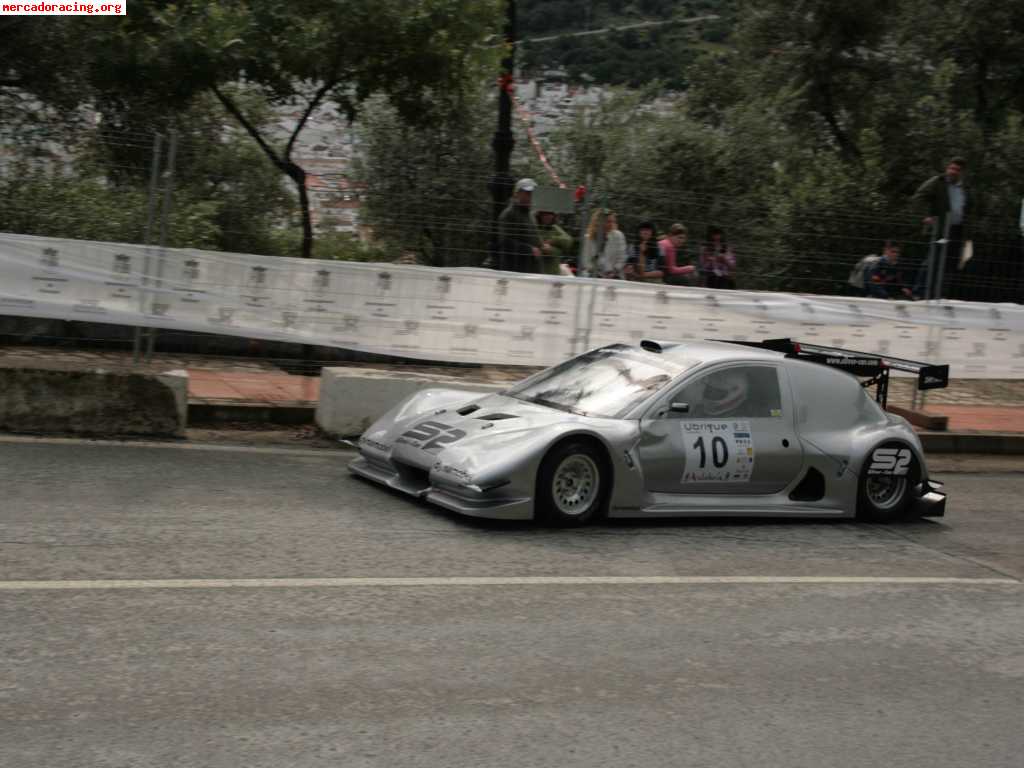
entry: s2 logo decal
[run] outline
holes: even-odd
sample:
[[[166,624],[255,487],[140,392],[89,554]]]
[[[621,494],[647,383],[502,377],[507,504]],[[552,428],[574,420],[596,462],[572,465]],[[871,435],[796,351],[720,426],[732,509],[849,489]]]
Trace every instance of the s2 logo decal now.
[[[912,452],[906,448],[878,448],[873,451],[871,457],[872,462],[868,471],[869,475],[883,474],[888,475],[902,476],[908,473],[912,458]]]
[[[401,434],[400,440],[404,442],[422,442],[421,449],[426,450],[453,443],[466,436],[464,431],[438,422],[426,421]]]

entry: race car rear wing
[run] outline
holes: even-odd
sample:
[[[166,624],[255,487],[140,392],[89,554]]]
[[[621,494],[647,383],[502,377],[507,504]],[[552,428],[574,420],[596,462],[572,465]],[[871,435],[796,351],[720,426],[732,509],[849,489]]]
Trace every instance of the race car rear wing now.
[[[889,377],[890,371],[895,370],[915,374],[917,378],[917,389],[924,390],[948,387],[949,366],[929,363],[802,342],[785,338],[764,340],[760,342],[738,341],[731,343],[783,352],[786,356],[818,363],[845,371],[855,376],[868,379],[862,385],[876,387],[876,401],[884,408],[887,402]]]

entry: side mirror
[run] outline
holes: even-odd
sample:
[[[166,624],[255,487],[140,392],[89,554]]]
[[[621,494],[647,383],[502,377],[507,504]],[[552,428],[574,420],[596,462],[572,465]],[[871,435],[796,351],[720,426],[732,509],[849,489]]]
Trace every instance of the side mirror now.
[[[680,402],[671,402],[669,410],[672,412],[685,414],[689,413],[690,409],[690,405],[688,403]]]

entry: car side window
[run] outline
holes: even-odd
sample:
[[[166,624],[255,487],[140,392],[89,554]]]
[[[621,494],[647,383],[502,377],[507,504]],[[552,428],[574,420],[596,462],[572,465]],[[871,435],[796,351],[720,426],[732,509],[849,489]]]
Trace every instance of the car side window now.
[[[689,408],[685,411],[668,409],[664,418],[688,419],[741,418],[773,418],[782,416],[781,395],[777,368],[769,365],[723,367],[703,375],[685,385],[671,396],[671,403],[685,403]]]

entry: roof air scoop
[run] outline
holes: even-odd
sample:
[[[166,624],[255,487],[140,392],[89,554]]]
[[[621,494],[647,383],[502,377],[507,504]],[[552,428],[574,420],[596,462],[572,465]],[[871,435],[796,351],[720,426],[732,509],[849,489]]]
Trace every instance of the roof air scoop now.
[[[640,344],[641,348],[646,351],[659,354],[670,348],[678,345],[678,342],[661,342],[648,339],[643,339]]]

